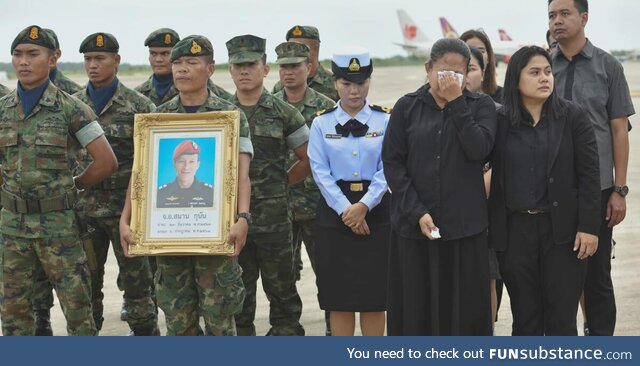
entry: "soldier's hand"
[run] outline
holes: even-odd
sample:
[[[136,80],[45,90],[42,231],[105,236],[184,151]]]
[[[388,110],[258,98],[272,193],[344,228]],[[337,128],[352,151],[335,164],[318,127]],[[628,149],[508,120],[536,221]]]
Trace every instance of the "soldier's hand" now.
[[[130,226],[129,224],[120,221],[120,240],[121,246],[126,257],[134,257],[130,255],[128,250],[130,245],[134,245],[135,243]]]
[[[228,242],[234,245],[234,253],[230,256],[238,256],[242,250],[245,245],[248,233],[249,226],[246,220],[241,218],[235,223],[231,226],[229,238]]]

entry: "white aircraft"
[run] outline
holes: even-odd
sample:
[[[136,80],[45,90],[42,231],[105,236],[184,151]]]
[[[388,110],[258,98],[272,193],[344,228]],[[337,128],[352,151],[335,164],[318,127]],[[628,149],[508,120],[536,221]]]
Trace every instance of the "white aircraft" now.
[[[419,28],[406,11],[399,9],[397,11],[398,18],[400,25],[404,43],[395,43],[409,53],[420,58],[429,59],[431,48],[434,42],[429,39]]]
[[[500,61],[508,63],[511,57],[518,49],[522,48],[526,44],[521,44],[516,42],[508,35],[504,29],[499,29],[500,38],[497,40],[488,36],[498,63]],[[442,33],[445,38],[457,38],[460,36],[446,18],[440,17],[440,22]],[[486,34],[481,28],[479,30]]]

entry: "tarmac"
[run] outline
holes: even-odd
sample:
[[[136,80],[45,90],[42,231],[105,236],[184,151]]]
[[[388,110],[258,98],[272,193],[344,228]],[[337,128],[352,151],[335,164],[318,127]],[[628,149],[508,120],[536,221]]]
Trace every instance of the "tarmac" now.
[[[640,251],[640,245],[634,244],[634,240],[640,238],[640,193],[640,143],[640,134],[634,129],[630,134],[630,147],[628,175],[628,185],[631,191],[627,198],[627,215],[624,221],[614,229],[614,238],[617,244],[615,248],[615,257],[612,261],[612,273],[617,303],[617,323],[615,335],[640,335]],[[401,67],[380,67],[374,69],[368,100],[372,103],[391,107],[399,97],[415,90],[425,82],[426,76],[423,66],[405,66]],[[305,251],[302,250],[304,269],[297,287],[303,302],[303,311],[301,321],[307,335],[320,336],[325,334],[324,312],[319,309],[314,275]],[[106,266],[104,310],[104,324],[100,335],[116,336],[128,335],[129,331],[127,323],[120,320],[120,309],[122,301],[122,293],[117,289],[116,280],[118,269],[115,258],[111,252]],[[269,329],[268,302],[259,282],[255,326],[258,335],[265,335]],[[632,94],[636,112],[640,114],[640,63],[624,63],[625,72]],[[508,295],[505,291],[494,333],[499,336],[506,336],[511,334],[511,315]],[[51,314],[54,335],[66,335],[66,323],[57,299]],[[212,78],[214,82],[231,92],[235,90],[229,74],[225,69],[215,73]],[[120,81],[130,87],[135,87],[147,79],[149,75],[121,76]],[[265,86],[270,90],[278,79],[278,71],[274,68],[265,80]],[[164,316],[160,310],[159,323],[162,334],[166,332]],[[636,114],[630,118],[632,124],[640,129],[640,116]],[[582,334],[582,317],[579,310],[577,318],[578,333]],[[505,67],[502,63],[498,69],[498,75],[504,75]],[[73,77],[77,82],[86,83],[86,79]],[[15,80],[10,80],[4,85],[15,85]]]

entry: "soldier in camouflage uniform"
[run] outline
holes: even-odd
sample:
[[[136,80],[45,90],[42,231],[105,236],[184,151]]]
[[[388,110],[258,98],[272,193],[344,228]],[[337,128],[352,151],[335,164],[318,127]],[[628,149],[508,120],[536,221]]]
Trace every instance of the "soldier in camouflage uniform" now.
[[[34,275],[36,282],[34,289],[33,302],[34,314],[36,321],[36,336],[51,336],[53,334],[50,322],[50,310],[53,306],[53,286],[48,280],[46,274],[42,268],[38,266]],[[53,30],[49,29],[43,29],[42,31],[49,34],[52,38],[54,42],[56,62],[51,67],[49,73],[49,80],[61,90],[71,95],[82,89],[81,86],[66,77],[61,71],[57,69],[57,63],[62,54],[57,36]]]
[[[306,45],[310,48],[310,62],[311,66],[310,71],[307,81],[309,87],[337,102],[339,98],[336,90],[333,76],[330,71],[326,70],[319,62],[319,51],[320,43],[319,32],[317,28],[312,26],[306,26],[296,25],[289,30],[286,35],[286,40],[302,43]],[[283,84],[279,81],[273,88],[274,94],[283,89]]]
[[[236,36],[228,42],[230,73],[238,91],[232,101],[246,113],[256,154],[251,164],[250,177],[252,182],[251,199],[251,211],[254,217],[254,224],[250,229],[246,247],[240,256],[240,263],[243,269],[243,279],[247,293],[242,313],[237,317],[238,335],[255,335],[256,288],[258,277],[262,276],[263,287],[270,302],[270,335],[304,335],[304,329],[299,322],[302,306],[296,287],[293,259],[293,249],[291,233],[291,216],[288,208],[287,185],[303,181],[310,173],[306,152],[309,130],[302,116],[295,108],[270,94],[263,88],[263,81],[269,70],[266,60],[265,50],[266,40],[252,35]],[[287,174],[287,163],[290,149],[294,151],[299,161],[295,163]]]
[[[311,66],[309,59],[309,48],[304,44],[296,42],[285,42],[276,47],[276,52],[278,56],[276,63],[280,65],[279,76],[284,89],[273,95],[297,108],[304,118],[309,128],[317,113],[334,106],[335,102],[322,94],[309,87],[306,83]],[[301,246],[303,241],[315,275],[315,251],[314,222],[317,203],[321,196],[320,192],[311,175],[301,183],[291,186],[289,192],[289,206],[293,215],[292,234],[294,249],[294,262],[296,273],[296,279],[300,280],[300,272],[303,268],[301,256]],[[325,312],[326,334],[330,336],[329,313]],[[294,154],[289,155],[289,165],[294,164],[297,160]]]
[[[170,54],[172,48],[180,39],[178,33],[169,28],[161,28],[151,33],[146,39],[144,45],[149,47],[149,61],[153,71],[153,75],[146,81],[134,89],[149,98],[158,106],[174,98],[179,93],[174,84],[171,72]],[[208,80],[208,88],[218,97],[228,100],[232,95],[221,87]]]
[[[244,114],[240,112],[237,209],[239,213],[235,224],[231,226],[229,242],[235,244],[235,253],[231,256],[159,256],[156,283],[156,293],[158,304],[165,314],[167,327],[167,335],[199,335],[203,333],[199,325],[200,314],[204,319],[206,335],[236,335],[235,315],[242,309],[245,293],[242,281],[242,271],[237,258],[245,243],[251,218],[249,214],[250,196],[249,166],[253,152],[247,120]],[[157,108],[159,113],[188,113],[239,110],[235,106],[211,93],[206,86],[206,82],[215,69],[212,44],[205,36],[188,36],[176,44],[171,52],[172,70],[180,95]],[[126,251],[132,242],[130,227],[131,210],[130,191],[127,198],[120,223],[123,245]]]
[[[301,114],[310,128],[316,113],[335,106],[334,101],[307,86],[306,82],[310,67],[308,46],[297,42],[285,42],[276,47],[276,52],[278,56],[276,63],[280,65],[279,76],[284,89],[273,95],[296,107]],[[289,191],[290,209],[293,214],[293,241],[295,248],[295,257],[297,273],[297,279],[299,279],[302,266],[300,254],[301,243],[303,240],[315,274],[315,263],[313,225],[316,209],[316,205],[321,196],[320,192],[311,175],[301,183],[291,186]],[[290,154],[289,165],[294,164],[297,160],[294,154]]]
[[[122,84],[117,77],[117,71],[120,63],[119,44],[115,37],[108,33],[99,32],[87,36],[81,44],[79,51],[84,54],[84,64],[89,80],[87,87],[74,95],[93,109],[98,116],[98,120],[118,160],[119,170],[109,178],[81,193],[78,205],[87,221],[88,226],[94,229],[92,237],[98,267],[92,273],[92,305],[94,319],[98,330],[102,329],[103,317],[103,287],[104,273],[110,242],[113,246],[113,250],[119,266],[119,277],[124,290],[128,314],[127,321],[134,335],[159,335],[156,309],[152,297],[152,286],[153,278],[147,257],[126,258],[120,244],[119,221],[131,173],[134,152],[133,141],[134,117],[135,113],[150,113],[155,111],[155,105],[146,97]],[[92,162],[88,158],[79,164],[83,168]]]
[[[2,97],[10,93],[11,93],[12,90],[9,88],[1,84],[0,85],[0,97]]]
[[[97,335],[91,311],[90,294],[90,275],[87,266],[87,259],[80,240],[77,220],[73,207],[77,198],[77,189],[84,189],[106,178],[117,169],[117,161],[100,125],[95,121],[96,117],[89,107],[58,89],[48,78],[50,68],[55,62],[55,47],[53,39],[38,26],[29,26],[17,35],[11,46],[12,62],[19,80],[18,88],[0,101],[0,155],[3,183],[0,195],[2,203],[0,230],[4,238],[2,245],[2,297],[0,301],[0,312],[2,316],[2,330],[4,335],[35,335],[32,299],[36,263],[40,264],[54,286],[67,321],[67,330],[70,335]],[[74,162],[83,146],[95,161],[77,176],[73,176]]]

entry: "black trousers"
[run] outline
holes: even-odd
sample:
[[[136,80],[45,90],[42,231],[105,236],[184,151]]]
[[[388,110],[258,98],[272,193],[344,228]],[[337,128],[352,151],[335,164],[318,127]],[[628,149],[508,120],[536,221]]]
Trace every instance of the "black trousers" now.
[[[588,264],[586,280],[584,288],[586,319],[589,329],[589,335],[603,335],[611,336],[614,334],[616,319],[616,306],[613,285],[611,275],[612,228],[608,228],[608,223],[605,219],[608,201],[613,191],[612,189],[602,190],[602,206],[601,211],[603,219],[601,225],[598,245],[598,249],[594,255],[588,259]]]
[[[498,252],[498,256],[501,273],[509,294],[513,318],[512,335],[530,336],[545,335],[553,336],[568,335],[577,335],[576,318],[580,295],[585,279],[587,262],[577,258],[577,253],[573,251],[573,242],[558,245],[554,243],[550,215],[544,214],[534,215],[515,213],[509,216],[508,227],[508,246],[504,252]]]

